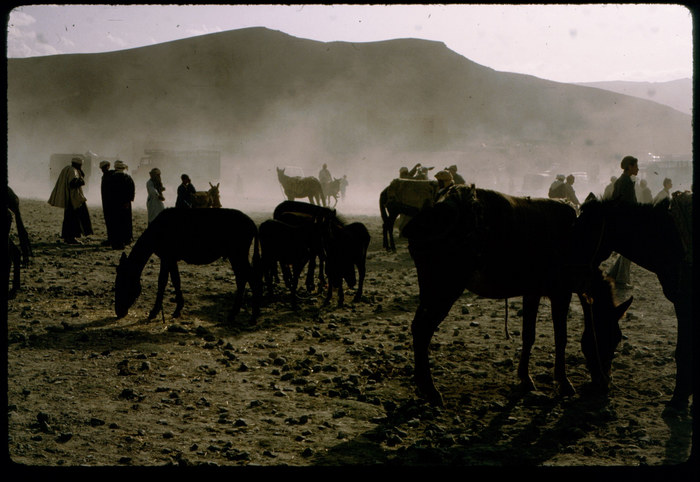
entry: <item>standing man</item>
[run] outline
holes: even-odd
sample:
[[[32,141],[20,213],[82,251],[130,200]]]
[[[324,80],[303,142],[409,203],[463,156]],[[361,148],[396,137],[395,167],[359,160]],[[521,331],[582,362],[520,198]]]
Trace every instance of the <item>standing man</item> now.
[[[157,168],[153,168],[149,173],[150,179],[146,182],[147,192],[147,201],[148,223],[149,225],[161,211],[164,210],[164,199],[163,192],[165,188],[162,183],[161,176],[161,171]]]
[[[614,191],[614,185],[617,180],[617,176],[611,176],[610,181],[610,183],[605,187],[604,192],[602,198],[603,200],[607,200],[612,199],[613,189]]]
[[[639,171],[638,164],[638,160],[632,156],[627,156],[622,159],[621,164],[623,172],[615,183],[611,200],[621,203],[637,204],[637,200],[635,192],[635,184],[631,177],[637,175]],[[630,261],[620,255],[614,265],[608,273],[608,276],[614,279],[616,284],[624,288],[631,288],[630,279]]]
[[[576,195],[574,190],[573,185],[575,181],[575,177],[571,174],[566,177],[566,181],[563,186],[564,198],[578,208],[581,205]]]
[[[129,168],[123,161],[117,160],[114,165],[115,172],[112,176],[110,183],[113,209],[112,214],[113,219],[112,240],[112,248],[120,250],[123,249],[133,241],[132,203],[135,196],[135,187],[132,177],[125,171]]]
[[[322,188],[323,195],[327,198],[329,195],[329,186],[333,180],[330,172],[327,167],[327,164],[323,163],[321,171],[320,169],[318,177]]]
[[[554,182],[550,185],[548,193],[548,197],[552,199],[556,199],[565,198],[564,190],[565,178],[564,174],[557,174]]]
[[[62,226],[61,236],[67,244],[81,244],[77,237],[92,235],[93,231],[85,197],[81,188],[85,184],[81,158],[73,158],[70,165],[63,168],[48,201],[51,206],[64,208],[64,216]]]
[[[196,191],[195,187],[193,186],[189,177],[187,174],[181,174],[181,184],[177,190],[177,197],[175,207],[182,208],[193,208],[193,196]]]
[[[669,178],[665,178],[663,182],[663,186],[662,190],[657,193],[653,200],[653,205],[656,205],[665,199],[671,199],[670,190],[672,187],[672,180]]]
[[[461,175],[457,173],[457,167],[456,165],[452,165],[445,169],[452,175],[452,176],[454,183],[458,185],[462,185],[466,184],[464,179]]]
[[[99,165],[101,172],[102,170],[101,189],[101,196],[103,212],[107,233],[107,240],[102,243],[104,246],[111,245],[111,222],[110,215],[111,203],[109,183],[111,175],[115,172],[110,170],[110,161],[102,160]]]
[[[638,184],[638,189],[635,194],[636,194],[637,199],[640,204],[653,204],[653,197],[650,188],[649,188],[645,179],[641,179]]]

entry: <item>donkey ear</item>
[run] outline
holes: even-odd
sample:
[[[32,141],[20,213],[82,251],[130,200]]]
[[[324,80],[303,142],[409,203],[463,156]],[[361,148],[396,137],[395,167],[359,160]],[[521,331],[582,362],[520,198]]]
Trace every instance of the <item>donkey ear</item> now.
[[[630,296],[630,298],[616,307],[615,308],[616,312],[618,315],[618,319],[621,319],[630,306],[633,300],[633,296]]]
[[[596,195],[592,192],[591,191],[585,199],[584,202],[585,203],[592,201],[596,199]]]
[[[127,258],[126,253],[124,252],[122,252],[120,259],[120,264],[125,262]]]

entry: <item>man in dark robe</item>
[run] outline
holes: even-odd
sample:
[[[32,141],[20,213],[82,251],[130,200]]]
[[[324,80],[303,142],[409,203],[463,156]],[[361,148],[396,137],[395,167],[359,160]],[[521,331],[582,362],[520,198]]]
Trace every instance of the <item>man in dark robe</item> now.
[[[126,173],[128,166],[118,159],[114,165],[114,174],[111,175],[109,183],[110,195],[110,203],[112,207],[110,216],[112,219],[111,238],[111,244],[113,249],[122,249],[133,241],[132,203],[135,197],[135,185],[133,180],[130,175]]]

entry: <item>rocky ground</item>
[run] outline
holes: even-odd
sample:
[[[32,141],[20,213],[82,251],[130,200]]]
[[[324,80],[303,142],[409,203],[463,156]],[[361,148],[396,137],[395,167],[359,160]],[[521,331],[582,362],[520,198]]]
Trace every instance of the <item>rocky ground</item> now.
[[[583,316],[577,299],[571,305],[567,360],[569,376],[579,393],[571,398],[558,397],[553,380],[554,347],[548,303],[543,301],[531,369],[539,390],[522,394],[515,371],[520,350],[520,299],[509,300],[510,340],[504,336],[504,300],[489,300],[464,292],[434,337],[431,352],[435,380],[447,403],[442,409],[428,406],[414,395],[411,323],[418,299],[416,273],[403,239],[398,239],[398,253],[385,253],[381,246],[381,222],[378,216],[344,216],[350,221],[364,221],[372,234],[364,299],[358,304],[322,307],[316,294],[308,294],[295,313],[284,290],[265,301],[259,322],[250,325],[248,307],[233,324],[224,322],[235,286],[226,261],[200,267],[181,264],[186,303],[181,319],[168,316],[174,307],[167,299],[164,319],[146,320],[155,296],[158,263],[154,256],[143,273],[143,293],[126,318],[116,319],[113,307],[115,267],[122,252],[100,246],[105,234],[100,206],[90,206],[96,233],[84,245],[70,246],[60,242],[61,211],[39,200],[21,199],[21,210],[34,245],[32,266],[22,272],[22,290],[8,305],[8,460],[20,467],[69,466],[364,466],[380,464],[391,466],[658,466],[684,469],[691,450],[693,420],[689,414],[664,415],[664,402],[670,398],[674,384],[675,317],[672,305],[664,297],[655,276],[639,267],[632,266],[633,289],[618,293],[619,300],[633,294],[636,300],[621,323],[624,335],[614,366],[614,384],[607,397],[587,393],[588,376],[579,345]],[[138,236],[146,226],[146,211],[134,209],[134,231]],[[249,213],[258,223],[270,217],[271,213]]]

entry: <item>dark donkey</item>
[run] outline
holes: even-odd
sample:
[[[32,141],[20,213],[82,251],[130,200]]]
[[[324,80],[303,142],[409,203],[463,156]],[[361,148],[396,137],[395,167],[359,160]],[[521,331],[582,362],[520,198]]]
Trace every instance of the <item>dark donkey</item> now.
[[[269,294],[273,295],[273,279],[276,275],[277,265],[279,264],[281,268],[285,285],[290,290],[292,307],[296,309],[298,305],[297,294],[298,280],[303,269],[315,256],[314,245],[322,243],[321,239],[327,229],[327,219],[320,217],[314,217],[311,222],[292,225],[276,219],[269,219],[261,223],[259,230],[262,255],[263,271]]]
[[[688,204],[693,201],[691,194],[675,194],[670,210],[668,200],[658,205],[624,203],[613,201],[601,201],[590,195],[581,207],[581,213],[575,225],[574,237],[577,241],[578,248],[576,252],[579,264],[597,268],[601,262],[609,258],[613,251],[627,258],[636,264],[656,274],[667,299],[673,303],[677,319],[676,372],[676,382],[672,399],[667,403],[670,408],[682,409],[687,406],[689,397],[693,394],[692,309],[692,252],[684,248],[684,238],[688,244],[692,244],[692,231],[682,229],[691,226],[689,222],[677,224],[672,214],[683,209],[680,201],[685,198]],[[690,218],[690,209],[685,212]]]
[[[535,324],[541,296],[550,298],[555,337],[555,379],[563,396],[576,393],[565,372],[565,351],[567,340],[567,316],[572,294],[581,286],[589,286],[588,293],[578,292],[583,309],[585,325],[582,341],[582,349],[594,382],[607,382],[614,351],[621,338],[618,322],[633,299],[615,308],[612,289],[599,273],[597,277],[590,275],[586,283],[573,277],[567,265],[571,233],[576,216],[574,209],[562,202],[546,199],[518,198],[488,190],[476,189],[472,186],[455,186],[442,201],[423,210],[405,226],[404,235],[409,238],[409,250],[417,268],[420,302],[412,324],[416,382],[419,390],[431,403],[442,404],[442,398],[434,385],[429,366],[428,349],[432,336],[455,302],[465,289],[483,297],[499,299],[523,296],[523,348],[517,373],[526,389],[535,387],[528,370],[529,355],[535,338]]]
[[[334,289],[338,289],[338,306],[344,306],[344,300],[343,279],[351,288],[358,285],[352,302],[361,302],[366,271],[366,260],[367,252],[371,238],[369,232],[364,224],[359,221],[347,224],[331,223],[328,237],[326,270],[328,280],[328,289],[324,304],[330,303]],[[354,271],[357,267],[357,277]]]
[[[221,258],[228,258],[236,278],[237,290],[233,308],[228,317],[231,322],[238,313],[243,303],[246,284],[250,284],[252,291],[252,320],[259,316],[259,302],[261,287],[259,276],[259,253],[258,232],[255,223],[245,214],[235,209],[194,209],[170,208],[163,211],[146,229],[134,245],[128,257],[123,253],[118,266],[115,285],[115,309],[117,317],[124,317],[141,293],[141,275],[144,267],[153,253],[161,259],[156,300],[148,319],[154,319],[162,308],[163,297],[169,276],[175,289],[176,308],[173,317],[179,317],[184,304],[177,262],[182,260],[189,264],[202,265],[209,264]],[[253,246],[252,265],[249,259],[251,242]]]
[[[273,213],[273,218],[291,225],[296,225],[311,224],[314,219],[323,218],[335,225],[345,223],[337,215],[336,210],[304,202],[296,201],[284,201],[277,205]],[[312,240],[312,244],[310,247],[312,251],[312,256],[309,261],[309,266],[307,272],[306,285],[307,291],[312,292],[314,289],[314,275],[318,259],[319,276],[318,277],[318,287],[319,291],[323,289],[326,282],[324,274],[324,267],[326,259],[326,254],[322,240],[319,236]]]

